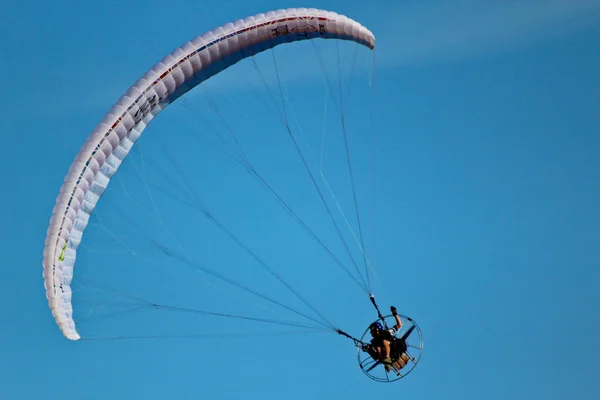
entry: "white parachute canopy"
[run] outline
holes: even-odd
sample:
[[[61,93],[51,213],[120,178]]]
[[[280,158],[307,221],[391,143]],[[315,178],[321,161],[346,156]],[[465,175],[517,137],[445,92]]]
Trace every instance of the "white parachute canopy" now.
[[[349,40],[373,49],[375,40],[373,34],[360,24],[344,16],[323,10],[298,8],[275,11],[257,15],[226,24],[195,38],[175,50],[152,68],[128,90],[111,109],[88,137],[69,169],[55,204],[46,237],[43,261],[43,275],[49,307],[64,336],[72,340],[80,339],[73,317],[71,284],[77,252],[90,217],[99,199],[117,170],[147,125],[161,110],[197,85],[241,60],[284,43],[316,38]]]

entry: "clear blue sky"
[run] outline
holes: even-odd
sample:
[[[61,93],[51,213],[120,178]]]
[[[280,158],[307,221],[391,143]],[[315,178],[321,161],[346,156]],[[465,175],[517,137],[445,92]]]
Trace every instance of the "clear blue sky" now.
[[[470,1],[448,2],[326,0],[301,4],[274,0],[204,2],[175,0],[169,2],[133,1],[60,2],[23,1],[4,4],[0,26],[3,86],[0,161],[2,248],[5,272],[0,282],[0,299],[5,306],[0,332],[0,399],[139,399],[246,398],[275,399],[396,397],[422,399],[599,399],[600,321],[600,212],[600,132],[600,1]],[[119,314],[117,308],[81,328],[84,336],[154,334],[205,334],[210,336],[191,339],[68,341],[59,333],[44,296],[41,261],[46,229],[60,184],[82,142],[121,94],[161,58],[186,41],[221,24],[259,12],[295,6],[311,6],[346,14],[370,28],[377,37],[374,100],[376,143],[375,202],[370,187],[370,112],[348,113],[349,132],[366,134],[352,143],[366,248],[380,279],[374,290],[383,309],[392,304],[418,321],[425,335],[425,353],[416,371],[396,384],[384,385],[366,379],[357,366],[352,342],[331,333],[262,336],[287,330],[281,327],[193,315],[150,312]],[[170,249],[181,245],[192,258],[232,274],[241,281],[302,309],[297,299],[266,276],[244,252],[204,218],[139,182],[140,173],[165,189],[169,187],[146,163],[157,154],[166,170],[172,154],[213,212],[338,326],[358,336],[375,316],[367,299],[251,178],[206,146],[187,146],[194,140],[180,132],[194,119],[182,103],[175,104],[151,124],[140,143],[141,154],[133,154],[101,201],[76,267],[81,276],[154,301],[240,315],[269,317],[265,303],[146,248],[122,231],[129,217]],[[247,63],[208,83],[206,91],[190,96],[189,107],[200,107],[204,119],[219,125],[219,115],[226,116],[252,160],[337,254],[347,261],[319,201],[302,171],[274,111],[252,97],[268,98],[264,85],[255,92],[242,83],[257,71]],[[312,46],[303,44],[274,52],[281,60],[281,78],[317,159],[323,126],[323,69],[307,58]],[[335,109],[329,102],[323,168],[356,230],[353,203],[340,149],[335,147]],[[82,321],[99,315],[120,296],[99,290],[80,281],[73,298]],[[361,51],[355,71],[364,80],[371,56]],[[270,86],[275,84],[270,55],[261,56]],[[207,93],[219,104],[219,113],[208,116]],[[371,105],[357,79],[352,94]],[[276,318],[298,320],[288,312]],[[90,306],[76,303],[88,297]]]

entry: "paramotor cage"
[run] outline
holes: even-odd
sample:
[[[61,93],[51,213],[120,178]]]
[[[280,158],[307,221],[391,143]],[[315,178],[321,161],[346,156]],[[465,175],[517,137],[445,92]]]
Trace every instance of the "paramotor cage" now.
[[[363,345],[357,343],[358,351],[358,360],[361,370],[370,378],[379,382],[394,382],[408,375],[416,366],[419,362],[422,355],[424,346],[422,332],[414,320],[406,316],[398,314],[402,322],[402,326],[395,334],[391,344],[390,358],[392,359],[392,367],[390,371],[386,370],[385,366],[378,360],[374,358],[369,350],[368,344],[371,338],[370,331],[368,327],[359,340]],[[396,321],[393,315],[388,315],[373,322],[380,322],[386,329],[395,325]]]

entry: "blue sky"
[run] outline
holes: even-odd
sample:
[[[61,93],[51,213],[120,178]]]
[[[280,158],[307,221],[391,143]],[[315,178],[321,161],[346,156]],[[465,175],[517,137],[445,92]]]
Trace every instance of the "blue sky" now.
[[[76,265],[75,299],[84,337],[123,335],[207,335],[195,338],[67,341],[51,317],[44,294],[41,265],[45,233],[58,190],[72,160],[89,132],[131,84],[165,55],[191,38],[229,21],[268,10],[299,5],[291,2],[261,1],[192,2],[110,1],[96,3],[27,1],[5,5],[0,28],[4,95],[0,123],[6,144],[0,150],[2,247],[6,273],[0,281],[0,297],[6,307],[0,334],[0,398],[9,399],[256,398],[363,398],[374,395],[434,399],[518,399],[599,398],[598,367],[600,252],[598,121],[600,114],[600,1],[445,2],[324,1],[300,4],[347,14],[372,30],[377,39],[374,69],[371,53],[359,50],[355,69],[350,66],[355,46],[341,46],[344,76],[354,74],[346,113],[365,247],[378,275],[373,288],[382,309],[393,304],[420,324],[426,345],[421,363],[407,378],[389,386],[367,380],[357,366],[353,343],[332,333],[289,334],[297,329],[180,313],[138,312],[120,315],[122,296],[90,284],[87,279],[163,304],[283,320],[300,319],[160,253],[143,239],[145,233],[171,249],[182,249],[193,258],[304,311],[301,301],[275,281],[205,217],[146,187],[140,176],[165,189],[171,186],[147,164],[154,156],[171,177],[182,178],[168,161],[171,153],[210,209],[335,325],[358,336],[375,317],[365,293],[346,277],[248,174],[184,132],[199,114],[203,122],[192,129],[213,124],[222,130],[224,116],[256,166],[335,253],[349,261],[269,102],[265,85],[248,86],[263,71],[272,90],[278,82],[270,53],[231,69],[165,111],[150,126],[101,201]],[[299,44],[275,50],[288,105],[304,128],[291,127],[325,174],[356,231],[353,203],[333,102],[325,108],[324,72],[335,83],[335,44],[318,43],[316,49],[330,69],[321,69],[311,45]],[[131,228],[130,220],[142,228],[133,236],[121,230]],[[374,193],[371,187],[371,156],[375,157]],[[371,127],[376,131],[374,152],[369,151]],[[371,71],[375,89],[366,90]],[[219,107],[210,112],[208,97]],[[217,137],[206,137],[224,149]],[[374,123],[369,118],[373,96]]]

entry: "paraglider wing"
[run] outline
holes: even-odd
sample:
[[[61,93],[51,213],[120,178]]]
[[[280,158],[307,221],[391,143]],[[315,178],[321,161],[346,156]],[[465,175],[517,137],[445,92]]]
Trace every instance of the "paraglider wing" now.
[[[358,23],[344,16],[331,12],[313,9],[287,9],[257,15],[222,26],[195,38],[175,50],[152,68],[128,90],[111,109],[88,137],[69,169],[55,204],[46,237],[43,261],[43,275],[49,307],[63,334],[69,339],[76,340],[80,338],[74,321],[71,300],[71,285],[77,250],[91,214],[109,182],[147,125],[161,110],[191,89],[205,80],[243,59],[284,43],[317,38],[350,40],[373,49],[375,39],[371,32]]]

